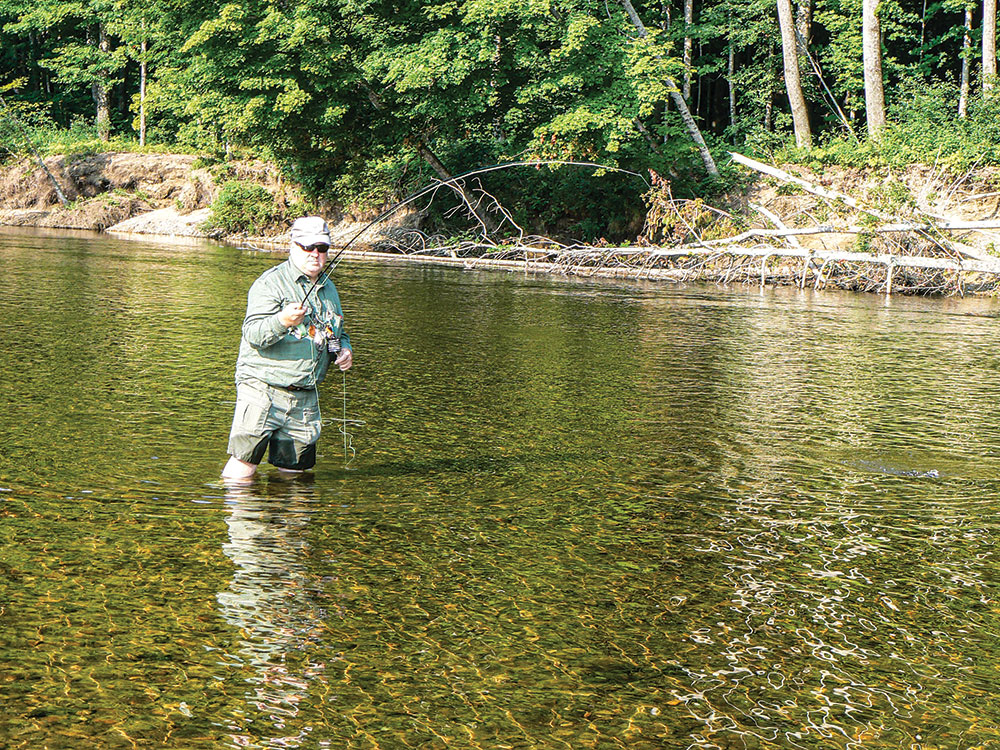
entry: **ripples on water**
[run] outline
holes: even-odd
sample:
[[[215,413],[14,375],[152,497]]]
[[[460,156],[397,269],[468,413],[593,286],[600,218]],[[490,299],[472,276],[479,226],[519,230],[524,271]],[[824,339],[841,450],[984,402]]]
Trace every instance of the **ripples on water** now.
[[[275,258],[206,245],[169,246],[3,229],[0,233],[0,426],[0,747],[603,748],[971,748],[1000,746],[997,707],[997,528],[996,305],[990,301],[934,301],[584,282],[406,267],[344,265],[337,275],[358,347],[358,366],[346,380],[358,458],[345,471],[340,436],[328,425],[316,474],[292,482],[268,471],[246,488],[218,484],[234,392],[231,378],[247,287]],[[339,417],[341,381],[334,377],[322,392],[325,415]]]

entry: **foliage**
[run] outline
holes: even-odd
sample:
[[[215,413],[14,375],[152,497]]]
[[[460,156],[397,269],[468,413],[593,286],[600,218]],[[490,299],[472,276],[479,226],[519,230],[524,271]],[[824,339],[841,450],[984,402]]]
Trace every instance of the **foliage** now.
[[[738,218],[721,214],[717,209],[713,209],[700,199],[690,200],[678,200],[674,195],[669,182],[652,172],[652,186],[643,197],[648,208],[642,233],[642,240],[653,245],[678,245],[734,236],[746,228]]]
[[[113,147],[132,149],[139,124],[138,65],[146,61],[151,73],[144,101],[148,141],[170,149],[196,151],[213,160],[248,155],[272,160],[313,199],[371,212],[440,176],[428,153],[453,175],[480,165],[529,158],[590,161],[667,176],[678,197],[705,196],[730,184],[705,180],[697,152],[671,98],[671,86],[686,76],[681,57],[685,39],[693,42],[691,111],[718,158],[726,147],[777,157],[856,166],[946,160],[962,165],[997,162],[998,118],[994,101],[982,99],[976,82],[967,119],[957,118],[956,87],[961,63],[965,0],[884,0],[879,4],[890,120],[880,142],[858,142],[846,134],[840,110],[857,132],[865,132],[859,0],[816,0],[809,48],[801,60],[818,145],[808,156],[792,150],[774,0],[703,0],[692,24],[683,23],[682,0],[634,3],[650,34],[639,40],[620,4],[594,0],[417,0],[408,4],[381,0],[169,0],[0,0],[0,85],[43,152],[107,149],[95,127],[95,91],[109,94]],[[617,178],[596,180],[588,171],[567,167],[494,173],[477,185],[501,202],[522,229],[625,239],[634,231],[642,187]],[[427,213],[435,227],[457,227],[442,194]],[[0,116],[0,146],[15,151],[26,149],[9,122]],[[975,82],[978,56],[969,54]]]
[[[776,157],[783,160],[807,162],[819,167],[826,164],[837,164],[858,168],[886,166],[899,169],[914,163],[933,164],[956,171],[966,170],[976,166],[1000,166],[1000,101],[978,99],[970,104],[970,116],[959,120],[953,113],[957,93],[952,85],[940,84],[933,87],[909,87],[902,91],[891,111],[888,125],[879,140],[858,141],[842,136],[827,139],[809,153],[784,150]]]
[[[49,117],[44,103],[36,102],[12,100],[6,95],[4,88],[0,86],[0,96],[4,96],[6,106],[0,105],[0,160],[29,151],[31,145],[38,146],[33,133],[37,131],[48,132],[55,130],[55,125]]]
[[[237,233],[259,235],[266,233],[280,217],[280,213],[270,192],[259,184],[231,179],[223,184],[218,195],[210,207],[210,215],[204,226],[207,231],[218,230],[231,234]]]

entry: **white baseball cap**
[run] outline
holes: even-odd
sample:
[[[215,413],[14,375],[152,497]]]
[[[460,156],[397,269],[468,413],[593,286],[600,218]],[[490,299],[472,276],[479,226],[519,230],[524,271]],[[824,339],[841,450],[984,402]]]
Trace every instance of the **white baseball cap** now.
[[[309,216],[296,219],[291,226],[290,233],[290,240],[305,247],[317,244],[331,245],[330,231],[324,219],[317,216]]]

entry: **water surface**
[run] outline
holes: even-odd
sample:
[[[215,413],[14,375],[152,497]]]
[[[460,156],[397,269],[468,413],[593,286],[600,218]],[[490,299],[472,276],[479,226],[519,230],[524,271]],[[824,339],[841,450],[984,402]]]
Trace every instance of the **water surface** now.
[[[204,243],[125,242],[95,235],[0,228],[0,748],[971,748],[1000,746],[997,669],[1000,422],[996,408],[1000,310],[993,300],[928,300],[589,281],[399,265],[344,264],[336,273],[358,362],[346,378],[331,375],[321,393],[326,425],[316,472],[291,481],[268,469],[246,488],[219,483],[235,392],[232,376],[247,288],[278,257]],[[355,456],[347,466],[339,425],[345,394]]]

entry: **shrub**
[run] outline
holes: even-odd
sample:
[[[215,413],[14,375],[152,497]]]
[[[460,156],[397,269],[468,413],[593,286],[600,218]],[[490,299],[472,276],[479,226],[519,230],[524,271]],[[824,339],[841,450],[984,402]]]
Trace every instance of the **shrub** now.
[[[934,85],[902,85],[889,112],[886,125],[879,139],[872,140],[865,137],[863,120],[855,124],[860,141],[841,133],[821,137],[816,147],[807,152],[787,147],[776,155],[777,160],[808,164],[815,171],[827,164],[858,168],[883,167],[901,169],[915,163],[933,164],[958,174],[975,166],[1000,166],[1000,103],[975,96],[970,103],[968,117],[960,119],[956,116],[957,88],[940,82]]]
[[[219,230],[225,233],[264,234],[277,223],[280,213],[275,204],[273,196],[261,185],[245,181],[231,180],[223,184],[217,197],[210,207],[210,215],[204,226],[207,231]]]

